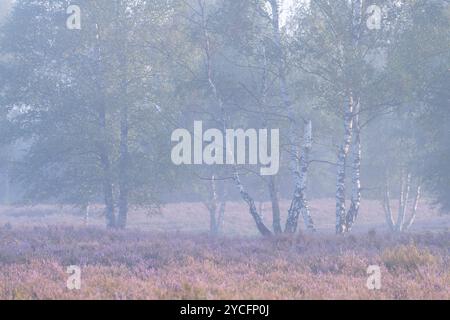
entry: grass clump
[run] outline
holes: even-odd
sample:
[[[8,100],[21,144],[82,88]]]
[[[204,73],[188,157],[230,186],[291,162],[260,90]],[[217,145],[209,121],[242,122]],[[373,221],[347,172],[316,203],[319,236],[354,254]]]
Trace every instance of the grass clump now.
[[[437,257],[433,256],[432,253],[425,249],[421,249],[416,246],[411,244],[412,245],[403,245],[397,246],[390,248],[385,249],[382,253],[381,257],[383,262],[388,269],[392,271],[405,270],[411,272],[416,271],[419,267],[424,266],[428,266],[436,264],[438,261]]]

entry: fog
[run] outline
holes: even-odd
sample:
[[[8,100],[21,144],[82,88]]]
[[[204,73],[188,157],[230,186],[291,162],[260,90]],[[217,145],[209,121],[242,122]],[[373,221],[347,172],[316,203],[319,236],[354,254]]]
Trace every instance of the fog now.
[[[2,24],[8,15],[10,11],[12,6],[13,0],[3,0],[0,4],[0,24]]]

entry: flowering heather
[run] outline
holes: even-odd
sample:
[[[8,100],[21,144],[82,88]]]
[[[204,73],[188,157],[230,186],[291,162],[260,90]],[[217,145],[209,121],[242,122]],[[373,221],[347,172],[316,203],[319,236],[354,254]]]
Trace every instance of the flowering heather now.
[[[372,232],[353,236],[304,235],[266,239],[255,237],[213,238],[206,235],[186,233],[151,233],[137,230],[125,231],[108,231],[98,227],[7,227],[0,227],[0,299],[450,299],[450,234],[446,232],[396,235]],[[380,265],[382,289],[373,291],[366,288],[367,277],[366,270],[369,265]],[[67,277],[66,268],[71,265],[81,266],[81,290],[69,290],[66,286]]]

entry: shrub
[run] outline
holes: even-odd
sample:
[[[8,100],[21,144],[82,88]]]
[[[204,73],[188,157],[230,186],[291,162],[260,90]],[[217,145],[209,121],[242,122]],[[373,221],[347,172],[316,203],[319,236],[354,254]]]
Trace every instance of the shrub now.
[[[401,269],[406,270],[411,272],[417,270],[421,266],[433,265],[437,263],[437,258],[431,254],[428,250],[424,249],[420,249],[414,245],[401,245],[392,248],[388,248],[383,251],[381,256],[382,260],[386,267],[390,270],[397,270]]]

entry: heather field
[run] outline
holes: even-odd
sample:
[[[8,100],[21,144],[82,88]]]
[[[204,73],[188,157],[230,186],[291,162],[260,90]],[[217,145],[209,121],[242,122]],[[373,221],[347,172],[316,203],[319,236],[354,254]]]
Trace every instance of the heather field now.
[[[272,318],[277,313],[276,300],[450,300],[450,0],[151,0],[0,0],[0,300],[155,300],[160,310],[145,305],[146,315],[161,311],[169,318],[240,318],[245,315]],[[297,315],[302,308],[283,301],[279,310],[287,311],[289,304]],[[168,307],[161,300],[178,300]],[[258,300],[274,300],[258,306]]]
[[[208,235],[206,210],[200,205],[190,204],[166,206],[161,215],[149,216],[139,210],[133,213],[129,231],[108,231],[101,225],[102,217],[94,214],[87,226],[83,224],[83,218],[67,208],[42,207],[26,208],[3,207],[0,212],[0,299],[450,299],[450,234],[448,230],[448,220],[429,208],[422,207],[422,215],[410,233],[393,234],[384,229],[383,217],[375,202],[366,202],[363,208],[360,226],[354,233],[343,236],[334,236],[332,226],[322,223],[332,210],[331,201],[321,200],[312,203],[319,230],[316,234],[301,233],[295,236],[264,239],[254,234],[245,234],[253,228],[244,207],[236,203],[229,206],[224,229],[226,236],[212,237]],[[68,290],[66,284],[68,276],[65,269],[73,264],[81,267],[81,290]],[[368,276],[366,272],[369,265],[378,265],[381,269],[381,290],[369,290],[366,286]],[[179,227],[162,233],[166,223]],[[424,224],[430,231],[421,231]],[[188,220],[198,223],[184,224]]]

